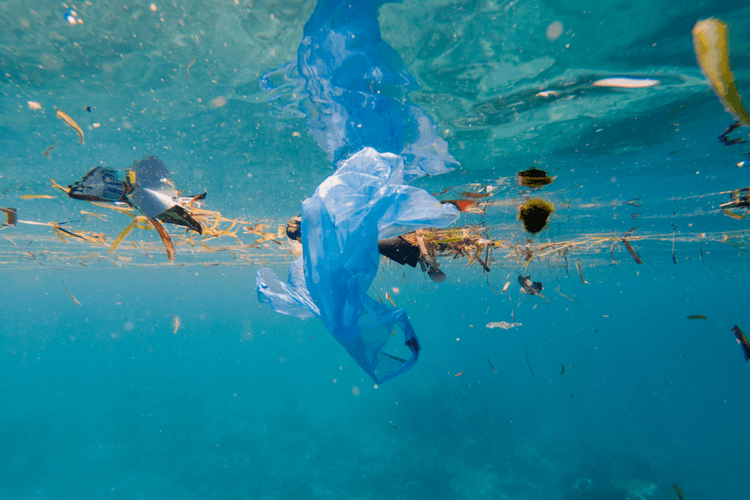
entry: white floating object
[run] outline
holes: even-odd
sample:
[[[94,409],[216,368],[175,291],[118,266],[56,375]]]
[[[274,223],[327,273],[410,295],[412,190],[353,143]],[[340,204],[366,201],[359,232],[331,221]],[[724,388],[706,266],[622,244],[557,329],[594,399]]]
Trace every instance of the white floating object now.
[[[486,327],[489,328],[498,328],[507,329],[514,328],[520,326],[522,326],[522,324],[517,322],[512,323],[508,323],[504,321],[499,321],[501,322],[492,322],[487,324]]]
[[[661,82],[659,80],[649,79],[618,78],[617,78],[606,78],[593,82],[593,86],[600,87],[632,88],[643,88],[655,86]]]

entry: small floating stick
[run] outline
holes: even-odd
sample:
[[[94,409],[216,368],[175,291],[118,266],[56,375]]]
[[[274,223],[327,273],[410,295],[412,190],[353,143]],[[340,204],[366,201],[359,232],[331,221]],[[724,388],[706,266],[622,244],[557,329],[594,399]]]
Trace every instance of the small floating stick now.
[[[621,240],[637,264],[643,264],[643,261],[642,261],[637,253],[628,240],[624,238],[621,239]]]
[[[195,61],[195,57],[194,56],[188,64],[187,64],[185,72],[186,74],[186,80],[189,81],[189,70],[192,65],[194,65]]]
[[[488,356],[487,360],[490,366],[497,375],[498,372],[497,371],[491,362]]]
[[[532,369],[530,365],[528,354],[528,350],[527,343],[526,339],[524,339],[525,348],[527,365],[533,377],[535,378],[535,376]]]
[[[583,284],[588,284],[589,282],[585,280],[582,272],[582,268],[580,262],[576,262],[576,266],[579,273],[579,275],[580,279]]]
[[[61,280],[64,288],[67,293],[72,300],[74,302],[78,305],[80,306],[82,305],[72,294],[68,289],[64,282],[64,281]]]
[[[680,489],[676,483],[674,483],[673,486],[676,491],[678,495],[680,500],[685,500],[685,499]]]

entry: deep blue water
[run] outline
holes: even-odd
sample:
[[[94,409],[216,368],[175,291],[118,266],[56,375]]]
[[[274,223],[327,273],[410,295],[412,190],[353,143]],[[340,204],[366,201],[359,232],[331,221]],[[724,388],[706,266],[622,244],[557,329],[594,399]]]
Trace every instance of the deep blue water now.
[[[463,213],[456,225],[485,223],[489,236],[519,245],[621,236],[635,226],[633,245],[644,262],[637,265],[622,244],[578,245],[564,259],[535,257],[527,266],[507,247],[495,251],[490,274],[463,259],[441,258],[447,281],[436,284],[419,270],[382,261],[370,296],[389,294],[406,311],[423,347],[413,369],[377,387],[318,320],[281,316],[257,299],[254,274],[263,265],[286,277],[288,244],[213,253],[180,244],[171,266],[154,231],[136,230],[116,252],[82,242],[61,243],[50,227],[21,223],[0,232],[0,498],[17,499],[383,499],[676,500],[675,482],[689,499],[744,500],[750,413],[750,370],[729,328],[736,324],[749,333],[747,220],[733,220],[718,209],[732,190],[750,185],[747,144],[725,146],[716,139],[731,121],[695,64],[690,31],[697,20],[716,15],[729,23],[732,60],[739,92],[750,93],[750,32],[746,2],[451,2],[406,0],[379,8],[381,33],[419,84],[407,97],[429,115],[461,167],[449,173],[412,181],[429,192],[498,189],[484,216]],[[214,3],[99,2],[73,5],[83,24],[69,25],[61,2],[7,1],[0,4],[0,207],[16,207],[21,221],[69,221],[69,229],[106,233],[108,246],[131,219],[113,212],[103,221],[79,212],[107,212],[67,197],[49,186],[49,177],[66,186],[101,163],[121,170],[148,153],[161,158],[186,194],[208,190],[207,208],[276,230],[334,169],[307,126],[312,109],[293,72],[284,80],[284,65],[294,60],[315,1]],[[534,194],[556,204],[548,226],[536,236],[524,232],[515,214],[529,191],[516,186],[515,173],[531,166],[545,169],[555,182]],[[660,79],[656,88],[594,91],[580,83],[613,75]],[[551,102],[530,99],[539,91],[581,84],[581,91]],[[544,298],[520,293],[517,270],[544,283]],[[85,144],[55,116],[54,105],[74,117],[86,134]],[[565,26],[559,38],[551,42],[544,32],[554,20]],[[258,78],[274,74],[275,90],[263,91]],[[488,322],[521,322],[513,329],[486,328]],[[54,199],[22,199],[21,195],[51,195]],[[227,105],[208,104],[221,95]]]

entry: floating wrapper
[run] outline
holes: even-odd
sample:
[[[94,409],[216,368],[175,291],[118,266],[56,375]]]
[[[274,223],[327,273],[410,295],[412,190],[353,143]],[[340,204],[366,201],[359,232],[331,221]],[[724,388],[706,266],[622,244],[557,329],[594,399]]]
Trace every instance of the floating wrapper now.
[[[168,170],[158,158],[150,156],[136,162],[131,168],[127,169],[128,180],[133,189],[127,196],[129,201],[141,212],[149,218],[153,218],[176,205],[174,199],[178,194]]]
[[[114,169],[103,167],[96,167],[89,172],[80,180],[68,186],[68,195],[73,198],[89,201],[112,202],[126,202],[125,193],[127,189],[125,183],[118,178],[118,174]]]

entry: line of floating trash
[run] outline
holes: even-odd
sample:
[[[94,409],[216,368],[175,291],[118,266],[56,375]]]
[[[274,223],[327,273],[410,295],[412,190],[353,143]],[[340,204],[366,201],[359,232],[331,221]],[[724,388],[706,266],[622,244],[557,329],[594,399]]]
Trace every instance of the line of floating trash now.
[[[0,233],[0,269],[32,269],[47,266],[82,269],[99,265],[122,267],[129,266],[147,267],[176,266],[249,266],[281,264],[290,261],[299,250],[280,225],[268,223],[260,224],[245,224],[242,232],[233,231],[230,236],[219,233],[199,240],[195,234],[172,233],[171,237],[180,252],[180,261],[171,263],[163,257],[163,247],[158,241],[136,240],[120,241],[114,252],[111,238],[104,234],[65,229],[55,222],[35,224],[51,227],[52,234],[33,235]],[[535,263],[566,267],[574,266],[570,258],[586,261],[587,265],[616,264],[615,253],[619,249],[626,259],[638,264],[644,263],[639,248],[645,243],[664,243],[671,251],[673,243],[716,243],[730,246],[750,255],[750,230],[706,233],[590,233],[566,240],[535,242],[525,239],[518,241],[490,236],[495,231],[492,226],[475,225],[444,229],[422,229],[380,242],[381,255],[400,264],[420,265],[435,282],[446,279],[439,267],[441,262],[463,259],[469,267],[479,265],[486,273],[496,266],[527,267]],[[397,238],[399,255],[389,254]],[[254,236],[254,241],[243,242],[243,235]],[[278,225],[278,231],[274,233],[265,230]],[[223,243],[222,238],[232,238],[232,244]],[[225,219],[223,223],[233,224],[233,220]]]

